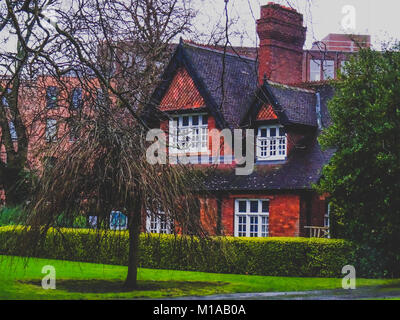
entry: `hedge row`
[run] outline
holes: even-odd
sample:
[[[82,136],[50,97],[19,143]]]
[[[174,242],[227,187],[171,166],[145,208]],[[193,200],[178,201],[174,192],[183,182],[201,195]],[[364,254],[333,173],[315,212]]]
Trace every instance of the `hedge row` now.
[[[206,240],[190,237],[168,235],[142,234],[140,245],[140,266],[148,268],[211,272],[279,276],[295,276],[336,277],[341,275],[342,267],[347,264],[351,264],[354,256],[352,245],[344,240],[307,238],[246,238],[216,237]],[[63,229],[59,231],[52,229],[47,232],[45,240],[40,246],[34,246],[38,249],[33,255],[37,257],[110,264],[126,265],[128,260],[128,235],[127,231],[109,232],[101,232],[85,229]],[[8,255],[23,255],[24,243],[30,243],[32,238],[27,238],[22,228],[0,227],[0,253]]]

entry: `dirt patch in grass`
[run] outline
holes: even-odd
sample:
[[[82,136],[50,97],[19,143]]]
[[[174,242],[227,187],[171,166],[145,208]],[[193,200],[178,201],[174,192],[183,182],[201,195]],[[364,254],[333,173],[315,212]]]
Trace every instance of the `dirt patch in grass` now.
[[[195,290],[202,290],[225,286],[229,283],[223,282],[183,281],[153,281],[145,280],[147,281],[139,280],[138,283],[138,287],[134,290],[128,289],[124,287],[124,281],[118,280],[90,280],[60,279],[56,281],[56,288],[69,292],[82,293],[114,293],[136,291],[176,291],[189,292]],[[20,283],[33,285],[41,287],[41,280],[30,280],[26,281],[19,281]]]

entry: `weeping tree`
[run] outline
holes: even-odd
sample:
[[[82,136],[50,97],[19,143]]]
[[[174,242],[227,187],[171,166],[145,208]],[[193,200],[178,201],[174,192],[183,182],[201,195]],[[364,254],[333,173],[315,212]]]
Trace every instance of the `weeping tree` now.
[[[190,186],[201,184],[202,174],[188,166],[150,164],[146,156],[146,151],[149,145],[146,139],[146,130],[134,121],[126,121],[124,113],[112,108],[103,108],[96,116],[79,123],[81,138],[69,148],[68,152],[62,152],[62,140],[54,145],[49,156],[56,156],[57,160],[45,168],[39,180],[28,209],[30,213],[26,221],[30,228],[26,230],[21,244],[26,254],[35,255],[40,250],[49,228],[55,226],[61,215],[65,219],[72,221],[84,212],[97,217],[97,231],[102,234],[115,232],[107,228],[111,210],[117,210],[126,214],[128,218],[129,244],[128,273],[125,284],[127,288],[135,288],[137,284],[137,269],[139,261],[139,237],[144,228],[143,222],[146,216],[161,217],[174,222],[175,226],[172,231],[204,237],[208,236],[198,218],[199,208],[198,194]],[[103,238],[98,236],[99,245]],[[62,234],[64,229],[58,228]]]
[[[136,286],[139,251],[139,235],[143,228],[143,218],[146,214],[165,217],[177,225],[172,231],[202,236],[206,234],[196,216],[199,211],[199,201],[191,188],[200,174],[187,166],[151,165],[146,158],[146,150],[149,143],[145,139],[148,128],[139,114],[157,83],[160,72],[168,59],[172,41],[179,35],[189,31],[194,13],[188,0],[119,0],[60,1],[46,0],[28,1],[6,1],[2,10],[0,30],[8,28],[17,39],[19,51],[15,55],[4,54],[11,64],[21,64],[20,69],[30,76],[23,79],[23,72],[11,74],[12,81],[7,82],[2,94],[11,87],[15,113],[1,115],[2,137],[0,144],[13,147],[8,124],[10,115],[16,124],[22,123],[21,131],[17,128],[18,141],[27,145],[12,149],[24,157],[18,170],[32,170],[27,161],[29,146],[28,126],[23,117],[23,104],[15,99],[23,94],[18,83],[28,86],[45,75],[59,88],[62,98],[57,101],[57,127],[73,129],[80,137],[71,143],[69,130],[59,130],[55,139],[35,150],[33,156],[43,155],[44,165],[37,168],[38,178],[32,182],[32,189],[26,209],[27,215],[21,223],[28,226],[18,244],[21,254],[32,256],[39,251],[49,228],[57,226],[60,217],[70,221],[82,214],[98,216],[98,233],[110,232],[107,227],[111,210],[124,212],[128,217],[129,245],[129,264],[126,286],[131,288]],[[72,87],[81,87],[83,94],[82,108],[71,110],[69,93]],[[43,108],[36,111],[33,118],[43,122],[49,111]],[[7,154],[7,163],[0,168],[13,166],[13,157]],[[18,176],[9,180],[14,187],[20,182]],[[40,91],[34,88],[32,97],[38,99]]]

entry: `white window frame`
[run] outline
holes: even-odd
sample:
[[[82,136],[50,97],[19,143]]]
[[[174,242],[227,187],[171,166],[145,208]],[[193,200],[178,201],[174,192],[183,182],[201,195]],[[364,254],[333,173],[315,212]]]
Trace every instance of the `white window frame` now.
[[[203,124],[203,117],[206,116],[208,120],[208,115],[204,113],[196,114],[184,114],[176,116],[173,116],[169,123],[169,152],[172,154],[197,153],[208,153],[208,123]],[[193,119],[194,115],[198,117],[198,125],[193,125]],[[188,125],[186,126],[183,125],[183,121],[184,117],[188,117]]]
[[[235,205],[234,228],[234,237],[269,237],[269,223],[270,199],[235,199]],[[250,212],[250,204],[253,200],[258,202],[258,211],[254,213]],[[244,201],[246,202],[246,212],[239,212],[239,202]],[[268,212],[262,212],[262,202],[269,202],[268,207]],[[252,226],[255,226],[254,221],[257,218],[257,230],[252,229]]]
[[[280,125],[270,125],[266,126],[261,126],[258,128],[256,140],[256,150],[257,160],[264,161],[285,160],[287,155],[287,136],[286,132],[283,137],[280,134],[281,129],[285,129]],[[271,129],[275,129],[276,135],[271,137]],[[262,137],[262,130],[266,130],[266,137]]]
[[[148,211],[146,217],[146,230],[148,233],[165,234],[172,234],[173,226],[173,225],[172,221],[168,221],[166,217],[164,212],[159,212],[159,213],[155,215]]]
[[[310,74],[310,81],[320,81],[321,79],[321,67],[322,61],[317,59],[310,59],[310,64],[309,68]],[[318,69],[318,72],[315,70]]]
[[[323,60],[323,80],[327,80],[334,79],[335,77],[335,60]]]

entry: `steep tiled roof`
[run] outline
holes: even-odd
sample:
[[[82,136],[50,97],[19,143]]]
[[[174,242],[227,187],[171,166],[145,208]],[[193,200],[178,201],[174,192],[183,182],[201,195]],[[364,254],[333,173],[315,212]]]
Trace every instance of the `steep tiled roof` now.
[[[293,123],[313,126],[317,126],[316,113],[316,95],[314,91],[304,89],[277,84],[272,83],[268,82],[271,91],[279,104],[284,110],[286,115],[289,122]]]
[[[225,55],[223,51],[186,43],[182,43],[177,47],[172,59],[163,76],[164,80],[163,85],[155,91],[152,101],[152,105],[158,105],[172,83],[177,72],[183,68],[189,69],[188,73],[192,77],[197,90],[203,95],[206,105],[214,116],[217,115],[217,120],[222,126],[226,125],[232,128],[240,126],[254,111],[254,118],[258,116],[259,108],[266,103],[271,104],[280,121],[285,124],[290,123],[317,127],[316,110],[317,101],[315,91],[301,88],[274,83],[266,80],[260,88],[268,93],[260,94],[257,74],[258,62],[254,59],[227,52]],[[183,95],[192,93],[183,91]]]
[[[185,44],[184,49],[199,77],[212,97],[228,124],[233,127],[237,126],[247,110],[257,88],[257,62],[253,59],[240,57],[234,54],[226,53],[206,48]]]

